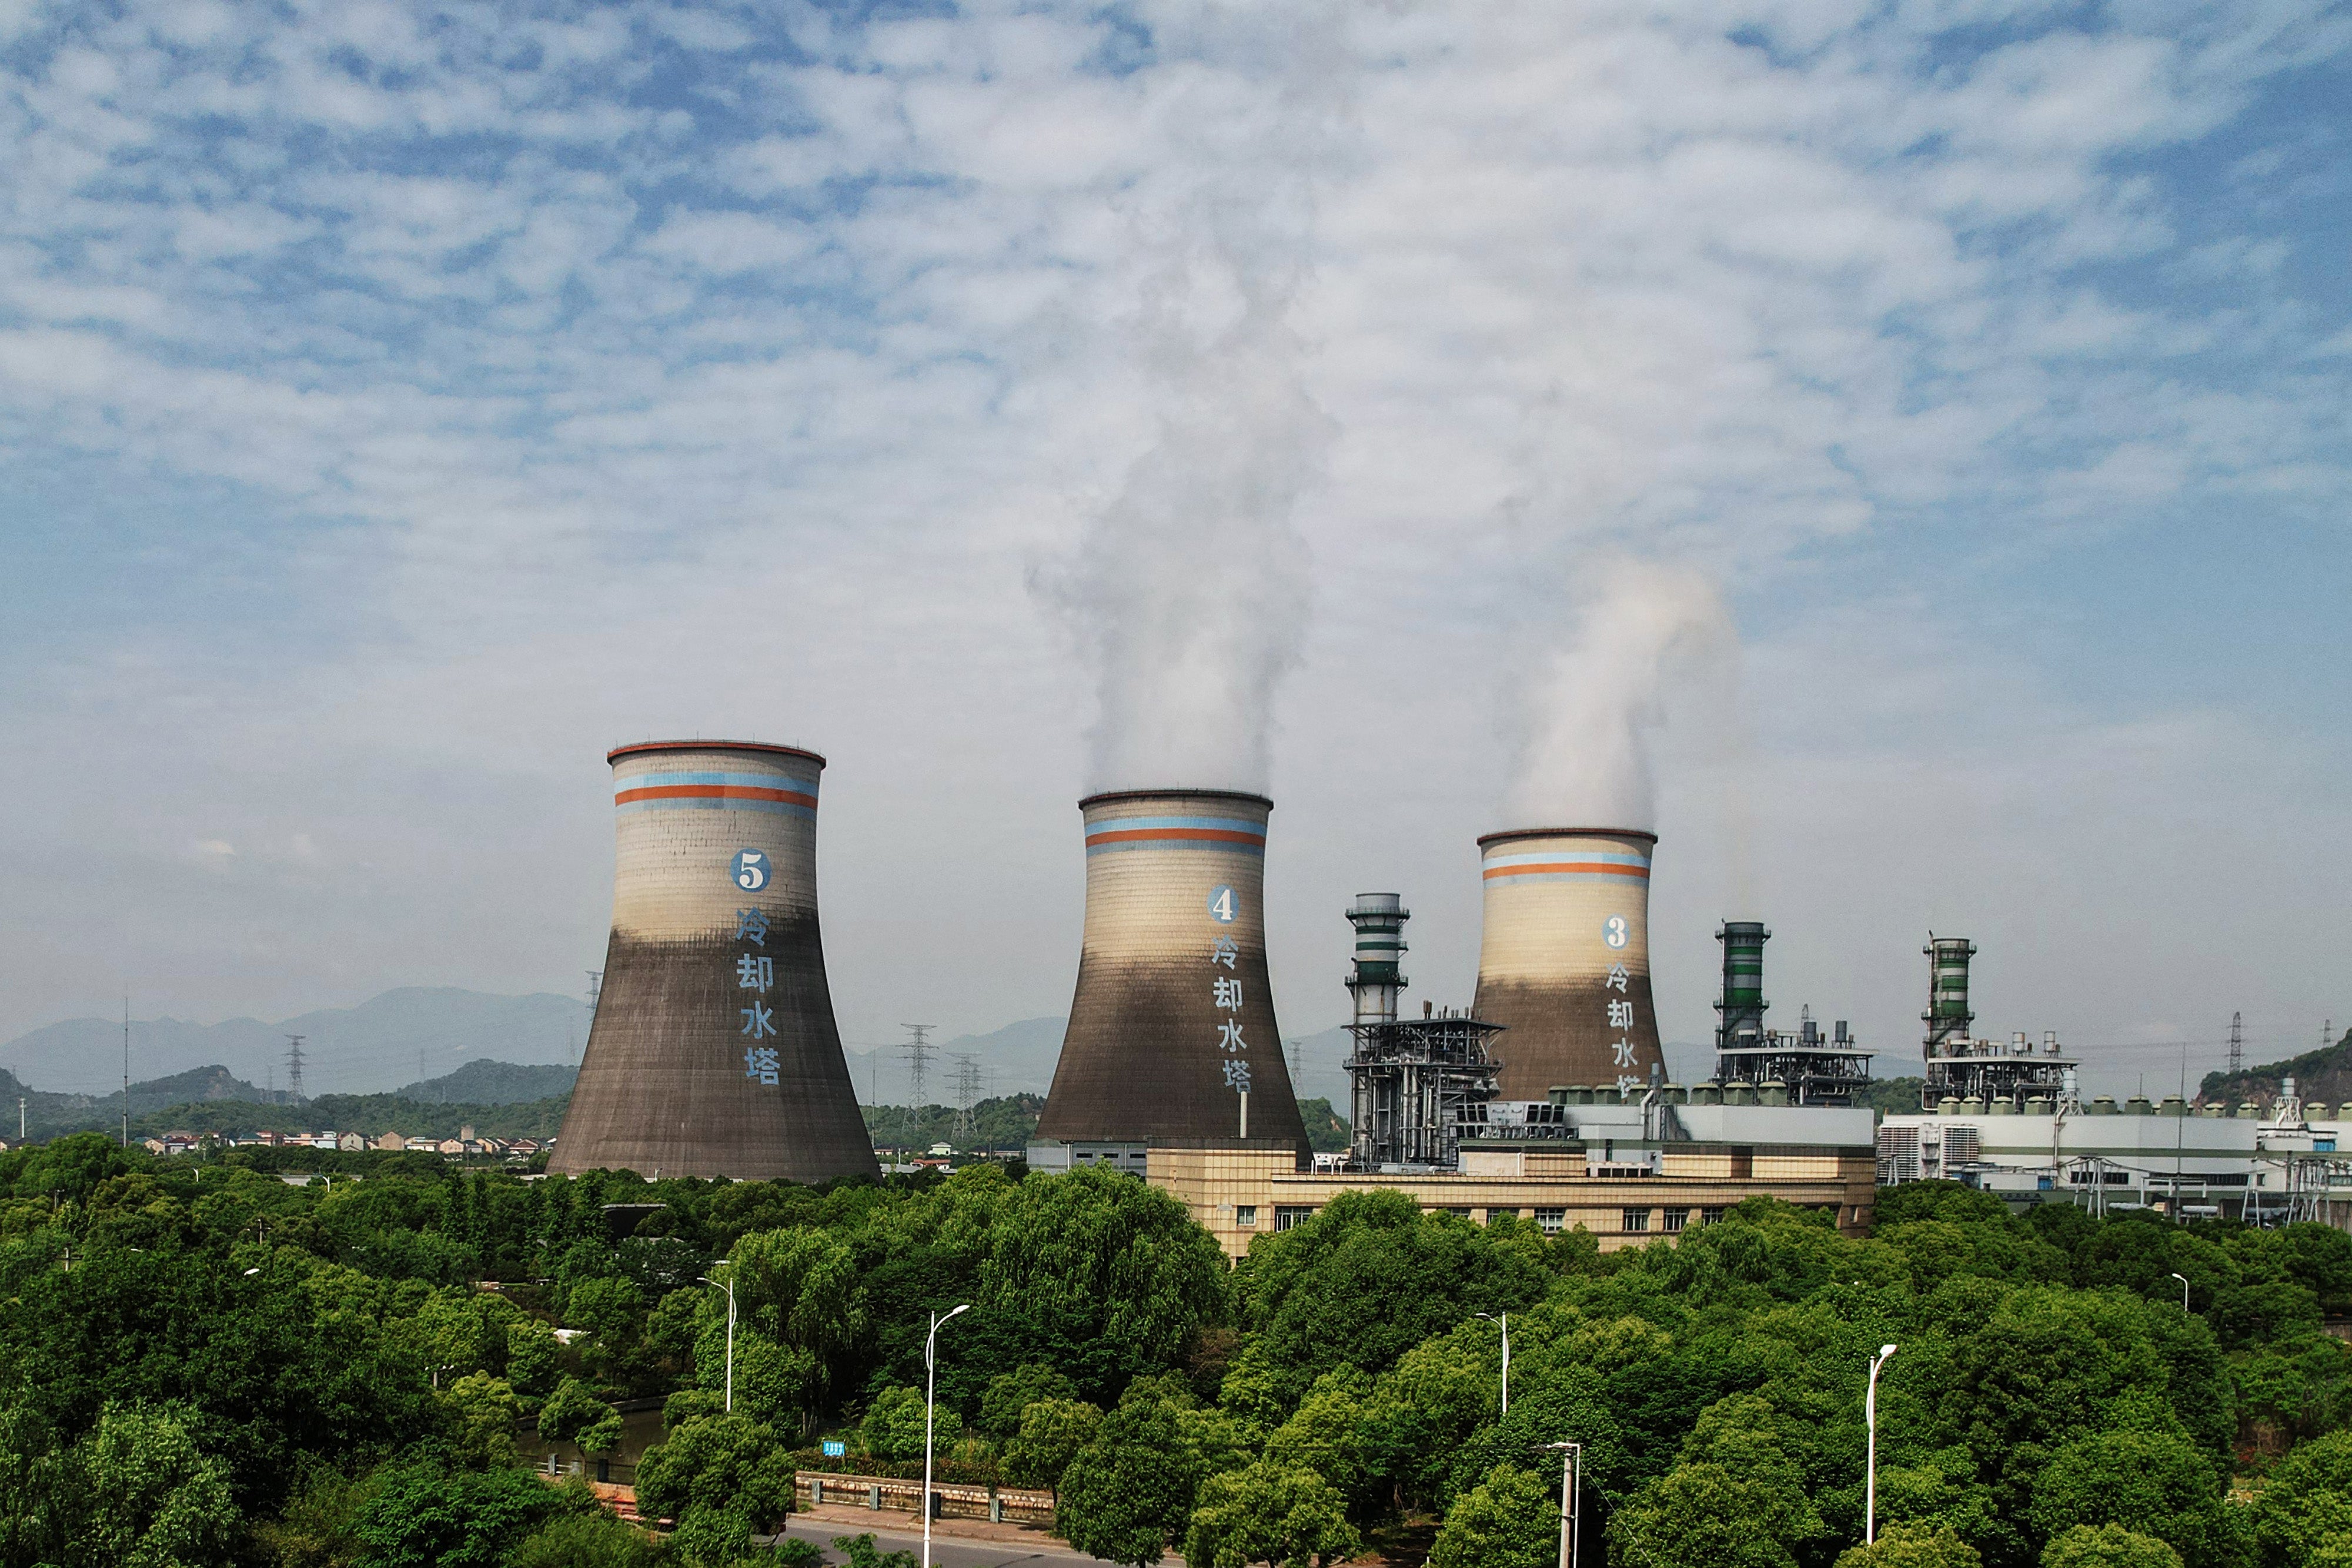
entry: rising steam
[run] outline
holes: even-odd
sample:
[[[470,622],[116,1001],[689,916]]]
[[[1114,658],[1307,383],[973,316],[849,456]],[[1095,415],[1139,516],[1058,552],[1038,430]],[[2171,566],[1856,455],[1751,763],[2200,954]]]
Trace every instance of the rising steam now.
[[[1655,828],[1655,799],[1645,733],[1663,722],[1662,685],[1677,658],[1728,644],[1730,622],[1710,579],[1692,569],[1621,560],[1595,575],[1570,643],[1555,656],[1528,693],[1528,723],[1507,808],[1510,825]]]
[[[1333,12],[1302,5],[1270,40],[1285,79],[1258,86],[1243,114],[1231,103],[1203,102],[1186,120],[1202,143],[1180,191],[1123,201],[1140,289],[1129,352],[1144,372],[1158,429],[1151,445],[1128,470],[1115,497],[1091,517],[1070,577],[1059,587],[1097,681],[1099,711],[1090,735],[1092,789],[1206,785],[1262,790],[1268,785],[1270,705],[1278,679],[1296,662],[1309,602],[1307,549],[1292,518],[1298,497],[1319,476],[1336,428],[1307,392],[1291,311],[1307,276],[1315,150],[1328,144],[1336,113],[1329,89]],[[1211,5],[1202,15],[1225,24],[1244,14]]]

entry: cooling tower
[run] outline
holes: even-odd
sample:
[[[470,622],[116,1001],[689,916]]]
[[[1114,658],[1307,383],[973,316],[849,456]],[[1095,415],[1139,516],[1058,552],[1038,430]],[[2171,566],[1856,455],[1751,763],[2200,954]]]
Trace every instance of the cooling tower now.
[[[1262,878],[1270,801],[1256,795],[1209,790],[1108,792],[1082,800],[1087,861],[1086,914],[1079,971],[1066,1038],[1036,1134],[1041,1145],[1057,1143],[1139,1171],[1144,1148],[1237,1139],[1307,1148],[1272,1005],[1265,954]]]
[[[1555,1084],[1645,1084],[1662,1060],[1652,998],[1646,935],[1648,884],[1655,835],[1634,829],[1534,829],[1482,836],[1484,912],[1479,976],[1473,1011],[1478,1019],[1507,1029],[1489,1042],[1490,1054],[1502,1064],[1497,1094],[1504,1100],[1542,1100]]]
[[[645,1176],[820,1180],[878,1173],[838,1039],[824,967],[815,891],[816,807],[822,757],[791,747],[732,741],[653,742],[613,750],[617,856],[613,926],[593,1024],[550,1171],[630,1168]]]

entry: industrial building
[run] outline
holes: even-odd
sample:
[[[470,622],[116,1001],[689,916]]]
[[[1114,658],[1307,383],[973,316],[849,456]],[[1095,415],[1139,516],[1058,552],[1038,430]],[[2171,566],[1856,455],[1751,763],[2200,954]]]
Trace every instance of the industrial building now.
[[[1081,800],[1087,871],[1085,918],[1079,971],[1062,1051],[1029,1154],[1031,1168],[1052,1171],[1087,1163],[1144,1174],[1150,1148],[1213,1140],[1303,1163],[1308,1146],[1281,1046],[1265,962],[1262,875],[1272,802],[1262,796],[1222,790],[1172,789],[1102,793]]]
[[[645,1176],[815,1180],[878,1172],[840,1044],[824,970],[815,884],[815,841],[821,756],[793,747],[740,741],[654,741],[611,751],[617,831],[614,912],[601,990],[582,1066],[549,1169],[561,1174],[625,1167]]]
[[[1530,1219],[1549,1233],[1581,1226],[1606,1249],[1638,1245],[1706,1223],[1745,1197],[1764,1195],[1833,1212],[1843,1230],[1866,1229],[1875,1187],[1871,1110],[1850,1103],[1869,1061],[1844,1035],[1823,1042],[1811,1024],[1789,1042],[1761,1028],[1761,938],[1727,946],[1727,1017],[1736,1019],[1710,1082],[1688,1086],[1664,1082],[1650,1010],[1645,937],[1648,834],[1548,831],[1484,839],[1487,894],[1478,1005],[1466,1014],[1424,1003],[1418,1017],[1398,1016],[1407,913],[1398,894],[1360,894],[1346,914],[1356,933],[1350,1059],[1352,1146],[1343,1162],[1307,1169],[1279,1153],[1215,1139],[1156,1142],[1147,1150],[1148,1178],[1180,1198],[1232,1257],[1244,1254],[1253,1237],[1290,1228],[1345,1190],[1402,1190],[1423,1208],[1484,1222],[1505,1213]],[[1532,1096],[1510,1091],[1512,1061],[1525,1073],[1548,1061],[1619,1066],[1638,1057],[1595,1038],[1574,1009],[1597,995],[1625,1005],[1599,1015],[1628,1041],[1650,1040],[1646,1078],[1604,1071],[1599,1082],[1551,1083]],[[1490,1001],[1527,1020],[1538,1043],[1513,1056],[1510,1026],[1486,1012]],[[1806,1099],[1794,1101],[1790,1080],[1768,1073],[1786,1063]]]
[[[2065,1201],[2099,1212],[2147,1207],[2177,1218],[2219,1218],[2263,1223],[2335,1218],[2352,1204],[2352,1162],[2334,1159],[2345,1123],[2329,1119],[2327,1106],[2301,1102],[2291,1078],[2273,1106],[2192,1104],[2180,1096],[2085,1099],[2080,1092],[2079,1063],[2049,1030],[2036,1042],[2022,1031],[2001,1040],[1971,1036],[1970,961],[1979,950],[1968,938],[1931,936],[1923,951],[1930,960],[1928,1009],[1922,1014],[1926,1083],[1921,1112],[1886,1116],[1877,1130],[1878,1180],[1886,1186],[1918,1180],[1953,1180],[1994,1194],[2019,1207]]]

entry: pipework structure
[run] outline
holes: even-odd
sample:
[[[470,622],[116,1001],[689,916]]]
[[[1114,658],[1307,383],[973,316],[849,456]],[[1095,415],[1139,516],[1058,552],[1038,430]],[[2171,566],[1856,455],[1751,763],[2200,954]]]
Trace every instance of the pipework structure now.
[[[1033,1170],[1099,1163],[1142,1175],[1151,1147],[1246,1145],[1284,1148],[1303,1163],[1309,1149],[1281,1045],[1265,963],[1262,876],[1272,801],[1259,795],[1212,789],[1160,789],[1101,793],[1082,800],[1087,872],[1086,915],[1078,974],[1066,1038],[1029,1155]]]
[[[1389,1019],[1349,1026],[1355,1047],[1345,1065],[1351,1083],[1352,1166],[1368,1171],[1449,1170],[1458,1167],[1460,1141],[1466,1124],[1474,1136],[1483,1130],[1484,1111],[1495,1096],[1498,1070],[1486,1045],[1501,1027],[1466,1015],[1430,1011],[1420,1019]]]
[[[1927,1029],[1922,1044],[1926,1069],[1921,1107],[1927,1112],[2001,1106],[2016,1111],[2037,1100],[2061,1103],[2075,1098],[2074,1071],[2080,1061],[2063,1055],[2055,1031],[2045,1031],[2038,1052],[2025,1032],[2014,1032],[2008,1041],[1970,1038],[1969,959],[1979,951],[1969,939],[1931,936],[1922,953],[1930,957],[1930,1004],[1921,1017]]]
[[[1836,1020],[1832,1035],[1825,1037],[1807,1009],[1802,1010],[1798,1031],[1790,1035],[1765,1027],[1764,1015],[1769,1005],[1762,991],[1763,949],[1771,934],[1760,922],[1724,922],[1716,934],[1723,947],[1723,991],[1715,1006],[1719,1014],[1715,1079],[1719,1083],[1739,1082],[1786,1089],[1786,1103],[1797,1105],[1849,1106],[1870,1082],[1870,1056],[1850,1034],[1846,1020]]]
[[[1656,835],[1638,829],[1543,828],[1492,833],[1480,838],[1484,897],[1480,967],[1472,1016],[1511,1031],[1495,1043],[1502,1099],[1541,1101],[1555,1085],[1580,1083],[1640,1088],[1663,1063],[1651,988],[1647,937],[1648,889]]]
[[[1360,893],[1346,915],[1355,932],[1354,956],[1348,984],[1353,1004],[1353,1023],[1359,1026],[1394,1021],[1398,1015],[1398,996],[1408,981],[1401,973],[1401,956],[1408,948],[1402,938],[1403,925],[1410,916],[1398,894]]]
[[[838,1176],[879,1174],[841,1047],[824,965],[815,887],[815,837],[821,756],[799,748],[744,741],[654,741],[611,751],[617,831],[614,915],[600,992],[577,1082],[549,1168],[559,1175],[625,1167],[645,1176],[821,1181]]]

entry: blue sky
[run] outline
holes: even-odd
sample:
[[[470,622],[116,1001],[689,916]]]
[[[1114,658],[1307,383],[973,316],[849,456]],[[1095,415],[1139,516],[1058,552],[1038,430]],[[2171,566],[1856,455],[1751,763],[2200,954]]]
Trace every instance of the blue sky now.
[[[1407,893],[1426,994],[1465,1002],[1477,946],[1474,837],[1519,812],[1635,814],[1659,828],[1658,997],[1670,1036],[1704,1034],[1717,918],[1768,918],[1775,1001],[1810,1000],[1908,1061],[1928,925],[1978,936],[1987,1028],[2065,1030],[2114,1075],[2214,1047],[2234,1009],[2283,1052],[2347,1019],[2347,372],[2352,372],[2352,16],[2331,5],[1605,4],[1525,16],[1452,5],[816,6],[0,5],[0,705],[21,763],[0,834],[0,1035],[79,1013],[287,1014],[410,983],[570,991],[600,956],[611,870],[601,751],[660,733],[803,741],[830,755],[824,858],[831,964],[849,1038],[889,1039],[902,1012],[974,1031],[1065,1006],[1077,952],[1076,795],[1097,782],[1248,784],[1277,799],[1269,890],[1280,1006],[1297,1033],[1340,1017],[1346,898],[1376,884]]]

